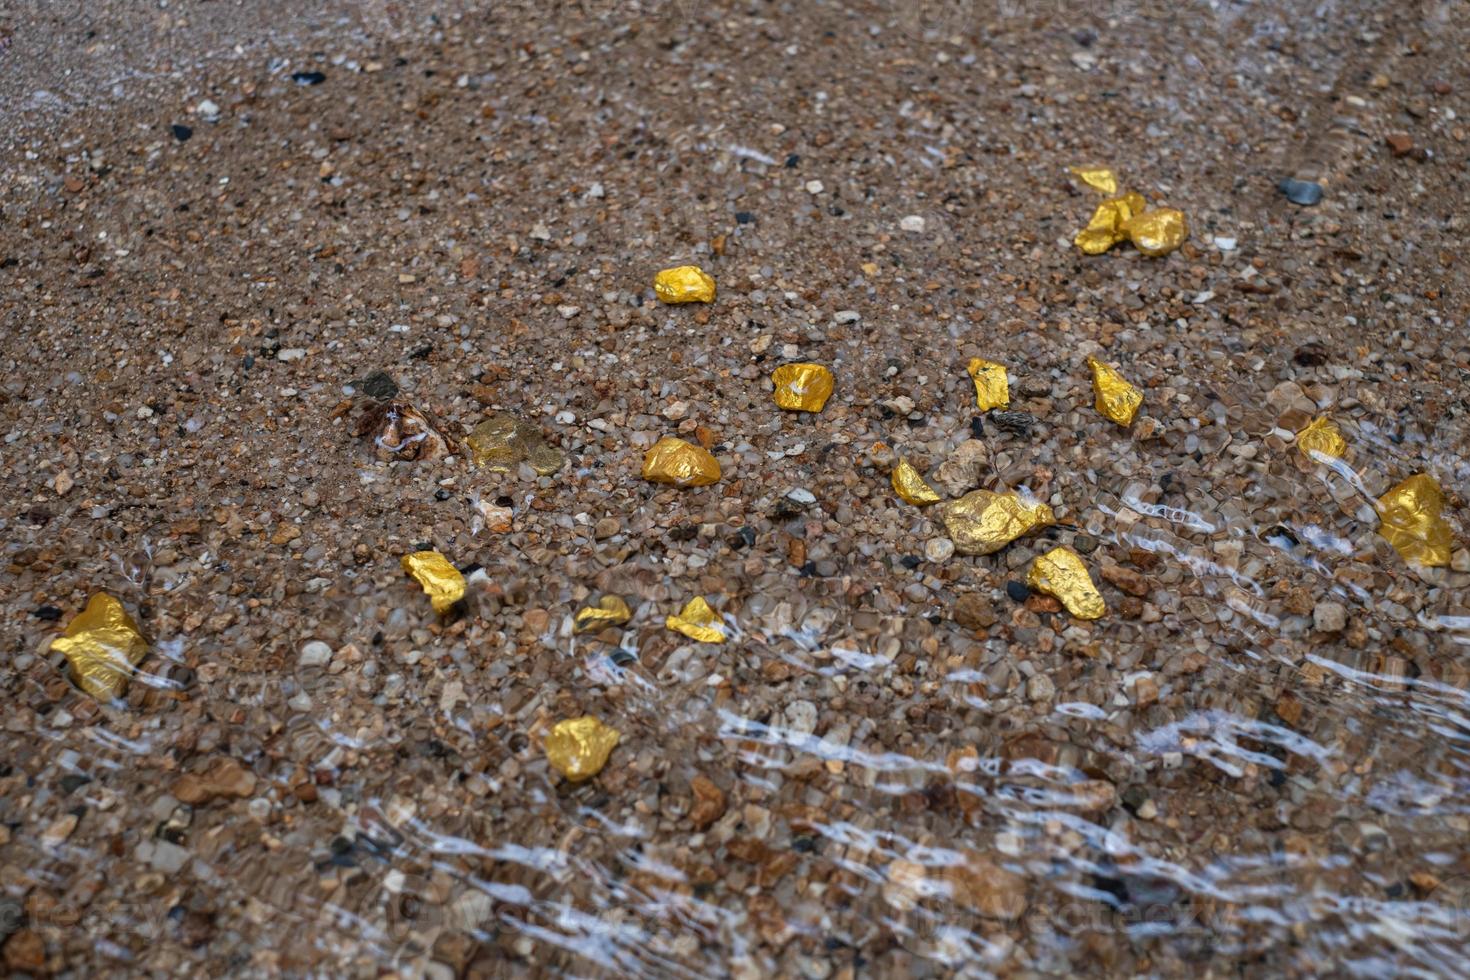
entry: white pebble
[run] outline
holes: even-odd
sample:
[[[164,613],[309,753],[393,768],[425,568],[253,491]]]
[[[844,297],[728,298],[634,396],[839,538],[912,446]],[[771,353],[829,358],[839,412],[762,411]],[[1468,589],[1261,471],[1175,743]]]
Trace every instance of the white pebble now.
[[[327,665],[332,660],[333,650],[329,645],[319,640],[312,640],[302,646],[298,659],[298,665],[302,667],[319,667]]]
[[[925,218],[919,215],[908,215],[901,219],[900,226],[903,231],[921,233],[925,231],[926,223]]]
[[[926,542],[924,548],[926,559],[931,562],[942,563],[952,557],[955,551],[955,546],[950,538],[942,537],[935,537]]]
[[[1232,237],[1217,236],[1213,240],[1216,247],[1222,251],[1234,251],[1237,247],[1237,240]]]
[[[209,99],[205,99],[196,105],[195,112],[207,122],[216,122],[220,115],[220,109],[218,105]]]
[[[284,362],[289,362],[302,360],[306,356],[307,350],[300,348],[285,348],[277,352],[277,360]]]
[[[834,322],[838,324],[849,324],[858,322],[862,317],[856,310],[840,310],[835,313],[833,317]]]
[[[788,498],[797,503],[808,506],[816,502],[816,497],[812,492],[805,488],[797,488],[790,490],[787,494]]]
[[[805,190],[809,193],[814,195],[822,193],[825,189],[823,183],[819,180],[812,180],[805,183]]]

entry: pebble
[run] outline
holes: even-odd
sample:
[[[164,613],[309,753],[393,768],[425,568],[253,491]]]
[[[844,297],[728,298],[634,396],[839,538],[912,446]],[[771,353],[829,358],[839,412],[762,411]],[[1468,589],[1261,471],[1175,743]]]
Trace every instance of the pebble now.
[[[195,109],[195,113],[207,122],[213,123],[218,121],[221,111],[219,106],[211,100],[205,99],[198,103]]]
[[[1323,196],[1323,187],[1316,182],[1299,180],[1287,177],[1278,182],[1277,188],[1292,203],[1303,206],[1313,206],[1319,203]]]
[[[1029,700],[1035,702],[1049,702],[1055,697],[1055,686],[1051,679],[1044,673],[1038,673],[1031,676],[1026,683],[1026,693]]]
[[[192,128],[186,125],[180,124],[173,124],[171,128],[173,134],[177,141],[184,142],[190,139],[193,134]]]
[[[333,654],[333,648],[323,641],[312,640],[302,646],[298,659],[298,667],[319,667],[327,665],[331,661]]]
[[[805,506],[809,506],[816,503],[816,497],[811,491],[805,488],[796,488],[791,490],[786,494],[787,498],[798,504]]]
[[[302,360],[306,357],[307,351],[303,348],[284,348],[277,352],[277,360],[284,362],[290,362]]]
[[[925,231],[926,225],[926,220],[923,216],[917,215],[908,215],[901,219],[900,226],[903,231],[910,232],[921,233]]]
[[[1221,251],[1227,252],[1236,250],[1238,246],[1237,239],[1232,237],[1216,236],[1213,240],[1214,245]]]
[[[293,73],[290,78],[297,84],[303,86],[312,86],[320,84],[326,80],[325,74],[318,71],[302,71]]]
[[[1031,593],[1029,588],[1023,583],[1015,580],[1011,580],[1006,583],[1005,590],[1008,597],[1015,602],[1019,603],[1023,603],[1029,598]]]
[[[955,551],[954,544],[948,537],[933,537],[925,542],[924,548],[925,558],[932,563],[943,563],[953,556]]]
[[[814,195],[821,194],[825,189],[822,181],[814,179],[806,182],[804,186],[806,191],[810,194]]]
[[[1340,632],[1346,628],[1348,617],[1347,610],[1343,604],[1330,600],[1323,600],[1316,603],[1312,611],[1313,625],[1318,632],[1335,633]]]
[[[956,624],[966,629],[975,630],[987,628],[997,622],[991,603],[978,593],[967,593],[960,596],[954,605],[952,616]]]

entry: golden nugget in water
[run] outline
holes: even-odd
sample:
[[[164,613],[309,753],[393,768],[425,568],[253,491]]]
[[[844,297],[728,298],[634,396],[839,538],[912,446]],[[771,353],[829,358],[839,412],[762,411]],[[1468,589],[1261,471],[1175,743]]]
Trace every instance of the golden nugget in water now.
[[[577,632],[583,632],[608,626],[622,626],[630,620],[632,613],[626,602],[620,597],[613,595],[604,595],[595,606],[587,606],[578,611],[574,620],[574,627]]]
[[[1085,254],[1094,255],[1106,252],[1119,243],[1128,239],[1128,235],[1124,228],[1128,221],[1145,210],[1146,202],[1138,192],[1129,192],[1103,201],[1098,204],[1087,226],[1076,234],[1074,242]]]
[[[1126,427],[1131,424],[1143,400],[1143,393],[1129,382],[1113,367],[1093,357],[1089,357],[1087,362],[1092,374],[1096,410],[1105,417],[1119,425]]]
[[[511,413],[499,411],[492,413],[465,437],[466,452],[474,466],[494,472],[508,472],[522,462],[526,462],[539,475],[547,476],[557,472],[566,460],[561,450],[550,444],[536,425],[521,420]]]
[[[1105,167],[1070,167],[1070,172],[1085,184],[1094,189],[1111,196],[1117,194],[1117,179],[1113,170]]]
[[[1057,598],[1072,616],[1086,620],[1098,619],[1106,613],[1106,604],[1101,594],[1093,583],[1082,559],[1068,548],[1058,547],[1034,559],[1027,576],[1027,584],[1031,589]]]
[[[1137,250],[1151,257],[1160,257],[1168,254],[1181,246],[1189,237],[1188,223],[1182,211],[1166,207],[1153,209],[1134,216],[1123,223],[1122,229]]]
[[[699,642],[712,643],[723,643],[726,637],[724,621],[702,596],[696,596],[688,601],[678,615],[671,615],[666,618],[666,627]]]
[[[687,265],[663,270],[656,274],[654,285],[657,298],[665,304],[679,304],[696,302],[709,303],[714,301],[716,294],[716,285],[714,279],[697,266]]]
[[[771,379],[774,385],[774,399],[779,408],[788,410],[817,413],[821,411],[834,390],[834,379],[831,371],[823,365],[812,363],[796,363],[779,366],[772,374]]]
[[[946,529],[958,553],[966,555],[982,555],[994,553],[1028,532],[1055,523],[1055,517],[1050,507],[1044,503],[1025,499],[1015,491],[996,493],[985,490],[976,490],[944,505],[940,512]]]
[[[72,620],[62,636],[52,642],[51,649],[63,653],[68,661],[72,679],[87,694],[100,700],[110,700],[122,695],[133,669],[147,654],[147,645],[137,624],[117,599],[103,592],[91,597],[85,610]]]
[[[1300,452],[1308,458],[1317,461],[1320,457],[1331,460],[1344,458],[1347,450],[1347,444],[1338,427],[1329,416],[1322,416],[1315,419],[1296,435],[1296,445]]]
[[[593,716],[587,715],[577,718],[564,720],[556,724],[544,740],[543,747],[549,762],[562,776],[572,782],[581,782],[596,776],[605,766],[613,749],[620,739],[620,733]]]
[[[420,551],[401,557],[401,568],[416,581],[430,598],[433,609],[442,616],[447,613],[465,596],[466,582],[459,570],[437,551]]]
[[[1437,482],[1428,473],[1419,473],[1408,478],[1387,492],[1379,499],[1380,533],[1408,563],[1428,567],[1440,567],[1450,564],[1453,545],[1453,536],[1449,525],[1442,516],[1445,498]]]
[[[891,484],[896,494],[907,503],[917,506],[925,506],[940,502],[942,498],[927,484],[918,470],[901,457],[891,474]]]
[[[1009,395],[1007,370],[1003,365],[978,358],[973,358],[968,363],[967,370],[975,386],[977,408],[983,411],[1008,408],[1009,404]]]
[[[707,450],[675,437],[663,437],[646,454],[642,469],[642,476],[644,480],[680,487],[695,487],[706,486],[719,482],[721,471],[718,461]]]

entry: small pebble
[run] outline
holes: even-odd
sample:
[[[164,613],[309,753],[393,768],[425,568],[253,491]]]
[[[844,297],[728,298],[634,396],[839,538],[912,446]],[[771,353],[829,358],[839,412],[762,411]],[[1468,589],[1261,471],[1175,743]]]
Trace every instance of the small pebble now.
[[[1277,188],[1292,203],[1302,206],[1314,206],[1321,201],[1323,194],[1323,187],[1316,182],[1299,180],[1287,177],[1278,182]]]
[[[1024,603],[1030,595],[1030,589],[1023,583],[1019,581],[1014,580],[1006,582],[1006,592],[1009,598],[1018,603]]]
[[[320,84],[325,81],[326,77],[322,72],[314,71],[309,71],[305,72],[294,72],[291,77],[294,82],[302,86],[312,86]]]
[[[1340,632],[1347,627],[1347,609],[1340,603],[1329,600],[1321,600],[1315,606],[1312,613],[1314,628],[1320,632],[1333,633]]]
[[[928,540],[925,544],[925,556],[928,561],[936,563],[943,563],[953,556],[955,549],[953,542],[948,537],[936,537]]]
[[[193,134],[192,128],[186,125],[179,124],[175,124],[171,127],[174,137],[180,142],[184,142],[190,139]]]
[[[305,667],[319,667],[327,665],[331,661],[334,651],[327,643],[317,640],[312,640],[302,646],[298,659],[298,666]]]
[[[207,122],[217,122],[220,116],[220,107],[208,98],[198,103],[195,109],[195,113]]]
[[[921,233],[925,231],[926,223],[925,218],[919,215],[908,215],[901,219],[900,226],[903,231],[910,232]]]

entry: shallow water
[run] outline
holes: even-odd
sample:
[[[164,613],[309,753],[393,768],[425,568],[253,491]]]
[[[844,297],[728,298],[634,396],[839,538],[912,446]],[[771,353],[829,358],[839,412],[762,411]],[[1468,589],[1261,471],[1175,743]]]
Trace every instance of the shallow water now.
[[[413,5],[349,24],[316,10],[236,48],[229,19],[201,12],[212,40],[164,71],[136,22],[107,8],[95,31],[122,31],[108,71],[80,62],[66,106],[36,97],[64,48],[38,50],[30,17],[11,43],[25,55],[0,95],[38,136],[14,170],[4,254],[18,256],[4,419],[15,483],[5,522],[13,654],[7,665],[0,936],[37,936],[48,970],[74,974],[791,976],[1056,974],[1461,975],[1470,948],[1468,570],[1411,571],[1377,533],[1375,497],[1412,471],[1436,474],[1461,548],[1470,483],[1460,317],[1454,170],[1379,160],[1378,131],[1403,124],[1452,160],[1455,93],[1421,106],[1426,85],[1465,66],[1453,5],[1279,2],[1029,9],[980,3],[698,11],[679,3],[431,16]],[[981,352],[1012,365],[1016,404],[1038,416],[1039,433],[1021,438],[982,421],[987,487],[1025,486],[1053,504],[1061,525],[985,559],[922,560],[940,522],[890,499],[886,476],[895,448],[939,464],[972,432],[963,359]],[[381,366],[467,429],[484,409],[471,383],[546,430],[571,459],[556,479],[373,460],[332,413],[356,379]],[[1128,254],[1079,265],[1065,243],[1088,200],[1058,189],[1064,164],[1110,157],[1156,199],[1184,199],[1199,250],[1149,265]],[[136,611],[152,644],[125,704],[97,707],[64,681],[36,606],[74,607],[104,589]],[[1108,617],[1089,625],[1006,598],[1036,552],[1089,538],[1088,569],[1116,561],[1148,583],[1146,604],[1107,584]],[[636,484],[640,449],[684,419],[717,428],[734,480],[680,498]],[[706,246],[714,231],[731,237],[713,322],[645,305],[643,271]],[[550,724],[588,711],[624,733],[605,772],[580,786],[557,778],[539,747]],[[765,375],[787,349],[835,365],[838,411],[798,424],[766,405]],[[478,564],[463,618],[441,622],[397,571],[397,555],[424,542]],[[1148,425],[1122,434],[1097,418],[1077,362],[1089,342],[1148,383]],[[209,92],[228,104],[229,124],[195,135],[213,153],[171,163],[152,132]],[[182,805],[176,780],[227,757],[254,775],[247,795]],[[663,620],[698,593],[725,613],[726,644],[686,644]],[[1332,414],[1353,450],[1346,463],[1304,460],[1291,439],[1318,411]],[[577,635],[571,617],[600,592],[627,598],[635,617],[620,633]],[[1322,212],[1283,211],[1270,178],[1286,171],[1330,186]],[[290,69],[328,64],[325,103],[291,102]],[[477,504],[506,496],[516,533],[487,532]],[[984,598],[992,622],[962,629],[953,609],[968,594]],[[704,216],[712,198],[759,213],[753,226]],[[933,236],[915,243],[893,230],[907,212],[928,214]],[[1313,610],[1329,599],[1347,611],[1343,630],[1313,630]],[[300,666],[300,646],[319,637],[335,650],[329,666]],[[1324,367],[1292,360],[1308,340],[1334,348]],[[673,16],[695,25],[683,43],[660,43]],[[311,360],[278,366],[275,350],[299,341]],[[792,487],[815,488],[816,508],[782,504]],[[79,477],[70,495],[49,490],[60,467]],[[484,254],[479,293],[461,261]],[[1250,258],[1209,242],[1238,235]],[[169,92],[162,121],[144,96]]]

